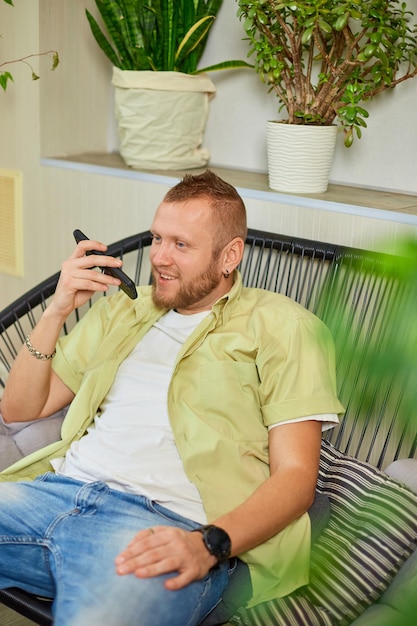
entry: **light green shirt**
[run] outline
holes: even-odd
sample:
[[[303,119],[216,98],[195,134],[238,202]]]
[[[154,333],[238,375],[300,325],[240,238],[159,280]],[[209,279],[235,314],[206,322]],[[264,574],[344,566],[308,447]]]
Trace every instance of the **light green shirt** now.
[[[243,288],[240,275],[236,272],[233,288],[213,306],[213,315],[203,320],[181,348],[175,365],[168,393],[168,409],[176,443],[188,477],[199,489],[208,520],[212,520],[241,504],[269,477],[268,446],[268,426],[289,419],[313,414],[340,413],[343,409],[336,396],[334,350],[329,331],[319,319],[285,296],[264,290]],[[60,340],[53,366],[60,378],[76,394],[62,427],[62,440],[30,455],[2,472],[0,480],[32,478],[51,469],[49,460],[64,455],[71,442],[84,435],[111,386],[119,365],[164,311],[154,306],[150,287],[141,287],[136,301],[129,300],[123,293],[99,299],[93,307],[77,324],[71,333]],[[249,565],[253,588],[251,605],[288,594],[308,582],[310,539],[309,517],[306,513],[270,540],[240,556]]]

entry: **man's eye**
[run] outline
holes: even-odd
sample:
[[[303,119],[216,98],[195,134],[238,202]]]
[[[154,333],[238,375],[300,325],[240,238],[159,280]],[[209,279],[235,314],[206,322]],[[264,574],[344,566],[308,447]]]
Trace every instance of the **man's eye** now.
[[[185,248],[186,246],[187,245],[183,242],[179,241],[177,241],[177,247],[181,248]]]
[[[156,243],[159,243],[161,241],[161,237],[156,235],[152,235],[152,241]]]

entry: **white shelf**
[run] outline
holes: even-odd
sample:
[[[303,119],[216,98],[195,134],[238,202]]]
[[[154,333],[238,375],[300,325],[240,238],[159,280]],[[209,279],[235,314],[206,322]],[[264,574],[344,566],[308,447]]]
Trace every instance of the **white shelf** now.
[[[269,189],[267,175],[263,173],[241,171],[209,165],[210,168],[236,187],[243,198],[253,198],[269,202],[342,213],[412,225],[417,225],[417,196],[330,184],[327,192],[320,194],[298,195],[279,193]],[[64,168],[106,176],[131,179],[171,186],[187,172],[183,171],[140,171],[127,167],[118,153],[91,153],[64,157],[43,158],[41,162],[44,166]],[[204,169],[188,170],[197,173],[202,172]]]

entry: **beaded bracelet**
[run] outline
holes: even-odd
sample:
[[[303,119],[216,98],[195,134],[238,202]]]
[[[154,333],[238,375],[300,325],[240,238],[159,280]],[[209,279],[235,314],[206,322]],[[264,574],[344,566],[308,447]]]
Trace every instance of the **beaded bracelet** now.
[[[28,335],[27,334],[24,344],[28,350],[30,354],[39,360],[46,361],[52,359],[56,354],[56,349],[54,350],[52,354],[45,354],[40,352],[33,347],[30,341],[30,336]]]

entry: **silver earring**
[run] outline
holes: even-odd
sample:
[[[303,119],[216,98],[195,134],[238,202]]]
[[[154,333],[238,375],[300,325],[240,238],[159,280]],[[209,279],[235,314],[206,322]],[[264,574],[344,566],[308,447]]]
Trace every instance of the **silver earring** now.
[[[230,273],[228,269],[227,268],[223,274],[223,276],[227,279],[229,277]]]

